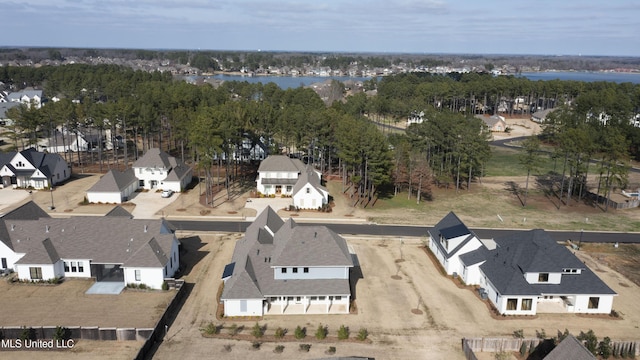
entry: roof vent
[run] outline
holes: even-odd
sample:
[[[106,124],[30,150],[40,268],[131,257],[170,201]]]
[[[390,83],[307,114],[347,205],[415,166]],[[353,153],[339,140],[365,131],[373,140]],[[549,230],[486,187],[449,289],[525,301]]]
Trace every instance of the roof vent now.
[[[145,224],[144,229],[145,234],[148,230],[148,225]]]
[[[14,231],[15,229],[15,224],[11,224],[11,231]]]
[[[317,232],[314,232],[314,238],[317,238]]]
[[[46,231],[48,234],[49,230],[49,225],[46,225]]]

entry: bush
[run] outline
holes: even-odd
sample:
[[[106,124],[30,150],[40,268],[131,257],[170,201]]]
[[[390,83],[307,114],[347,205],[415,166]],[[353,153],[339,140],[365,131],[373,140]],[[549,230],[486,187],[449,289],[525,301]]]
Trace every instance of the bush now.
[[[252,329],[252,335],[256,338],[260,338],[263,336],[264,332],[262,328],[259,324],[260,323],[256,322]]]
[[[252,349],[257,350],[259,350],[261,346],[261,342],[255,341],[253,342],[252,343]]]
[[[322,340],[326,338],[328,330],[327,327],[320,324],[317,329],[315,335],[315,336],[318,340]]]
[[[541,331],[536,330],[536,337],[539,339],[546,339],[546,333],[544,329],[539,330]]]
[[[285,347],[282,345],[277,345],[274,350],[275,353],[282,353]]]
[[[299,326],[297,326],[294,332],[294,337],[299,340],[305,338],[306,336],[306,328],[302,328]]]
[[[280,327],[278,327],[275,331],[274,337],[277,339],[282,339],[286,333],[287,331],[287,330]]]
[[[311,348],[311,344],[300,344],[299,346],[299,350],[305,352],[309,352],[310,348]]]
[[[345,340],[349,338],[349,329],[343,325],[341,325],[338,331],[338,339],[341,340]]]
[[[161,288],[163,289],[161,290],[167,291],[169,288],[169,286],[167,282],[165,280],[162,284]]]
[[[324,352],[327,354],[331,355],[336,353],[336,347],[332,346],[331,346]]]
[[[70,335],[70,333],[69,329],[60,326],[56,326],[53,336],[53,339],[57,341],[60,340],[65,340],[69,339]]]
[[[202,330],[205,334],[210,335],[218,334],[219,333],[220,327],[216,325],[212,322],[209,322]]]
[[[27,328],[23,326],[19,337],[23,342],[27,340],[36,340],[36,334],[35,330],[31,327]]]
[[[366,328],[361,328],[358,333],[357,338],[358,340],[362,341],[366,340],[368,336],[368,332]]]
[[[524,338],[523,329],[519,329],[515,331],[514,330],[513,335],[514,337],[520,339]]]
[[[581,332],[577,338],[577,339],[585,342],[585,346],[592,354],[596,355],[597,353],[597,349],[598,341],[596,336],[594,332],[590,329],[587,333]]]
[[[604,337],[604,338],[599,344],[597,349],[602,358],[607,359],[611,356],[612,352],[612,350],[611,341],[609,337]]]

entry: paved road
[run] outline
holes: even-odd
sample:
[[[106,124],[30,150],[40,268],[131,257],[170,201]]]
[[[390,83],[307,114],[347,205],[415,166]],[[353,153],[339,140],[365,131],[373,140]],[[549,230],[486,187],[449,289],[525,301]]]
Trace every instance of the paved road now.
[[[358,224],[342,224],[314,223],[314,225],[323,225],[342,235],[362,235],[408,237],[416,237],[425,236],[430,227],[420,226],[392,225]],[[640,234],[635,233],[562,231],[547,231],[556,241],[564,241],[571,238],[574,242],[625,243],[640,243]],[[179,230],[200,231],[237,232],[244,232],[251,222],[235,221],[198,221],[173,220],[169,221]],[[496,238],[521,230],[483,229],[471,229],[481,238]]]

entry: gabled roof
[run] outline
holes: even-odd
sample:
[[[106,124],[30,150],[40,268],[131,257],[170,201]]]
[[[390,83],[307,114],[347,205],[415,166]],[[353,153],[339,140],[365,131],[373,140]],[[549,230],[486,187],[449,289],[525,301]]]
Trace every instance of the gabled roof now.
[[[177,165],[176,159],[158,148],[151,148],[140,158],[132,165],[135,168],[161,168],[170,169]]]
[[[133,215],[127,211],[127,210],[120,206],[115,206],[113,209],[108,212],[105,216],[110,217],[125,217],[131,219],[133,218]]]
[[[570,334],[557,345],[548,355],[544,357],[544,360],[588,360],[592,359],[595,360],[596,358],[580,341]]]
[[[601,280],[583,263],[565,247],[556,243],[543,229],[519,232],[495,239],[497,245],[496,249],[487,251],[486,262],[480,265],[480,269],[497,290],[503,295],[578,294],[589,294],[612,295],[616,293]],[[561,284],[529,284],[523,275],[528,272],[533,273],[561,273],[563,268],[572,268],[581,269],[581,274],[562,274]]]
[[[269,155],[266,159],[262,160],[259,167],[258,172],[272,171],[291,172],[296,172],[300,173],[304,172],[305,168],[304,163],[298,159],[290,158],[288,156],[280,155]]]
[[[0,119],[7,119],[7,115],[6,114],[7,110],[8,110],[14,107],[20,106],[20,103],[16,102],[0,102]]]
[[[285,222],[268,206],[247,229],[245,236],[236,243],[231,263],[235,263],[232,270],[228,267],[224,273],[232,272],[225,285],[221,299],[259,299],[271,295],[349,295],[350,291],[348,279],[334,279],[274,280],[274,266],[295,266],[300,267],[323,266],[353,267],[353,261],[345,240],[324,226],[300,226],[290,219]]]
[[[130,168],[122,172],[118,170],[112,169],[100,178],[101,179],[86,191],[88,192],[121,192],[134,183],[139,180],[136,179],[133,168]]]
[[[298,179],[293,189],[292,193],[295,195],[301,190],[308,184],[310,185],[320,193],[323,194],[328,193],[328,191],[325,187],[321,185],[321,181],[320,177],[316,171],[312,167],[308,166],[301,174]]]
[[[7,213],[3,216],[1,218],[5,220],[36,220],[40,218],[50,218],[50,215],[32,201],[28,201],[28,202],[14,209]]]
[[[432,229],[428,231],[431,236],[434,240],[433,242],[447,258],[449,258],[455,255],[457,251],[473,239],[478,237],[472,231],[468,229],[464,223],[457,217],[454,212],[449,212],[446,216],[437,223]],[[462,236],[467,235],[467,237],[455,248],[449,251],[446,250],[440,243],[440,236],[442,236],[446,239],[451,239]]]
[[[59,154],[55,154],[39,152],[34,148],[29,148],[19,152],[20,154],[47,178],[51,177],[55,168],[57,163],[64,160]],[[18,153],[18,152],[9,152],[0,158],[0,168],[6,165],[16,174],[16,169],[12,167],[9,163]]]
[[[150,267],[161,267],[165,265],[176,238],[164,220],[148,220],[134,219],[124,216],[55,218],[44,217],[27,219],[19,219],[12,216],[0,219],[0,240],[15,252],[26,254],[18,263],[36,263],[58,258],[90,259],[93,263],[120,264],[127,266]]]

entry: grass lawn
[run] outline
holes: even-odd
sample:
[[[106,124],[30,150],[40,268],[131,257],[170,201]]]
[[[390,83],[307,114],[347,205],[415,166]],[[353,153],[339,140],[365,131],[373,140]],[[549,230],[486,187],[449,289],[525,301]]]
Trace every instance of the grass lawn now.
[[[520,163],[519,157],[521,153],[519,150],[509,148],[490,146],[491,150],[491,157],[485,165],[484,176],[526,176],[526,170]],[[556,171],[562,171],[562,161],[560,158],[557,162],[550,157],[549,154],[543,153],[540,156],[540,167],[536,174],[545,174]]]

